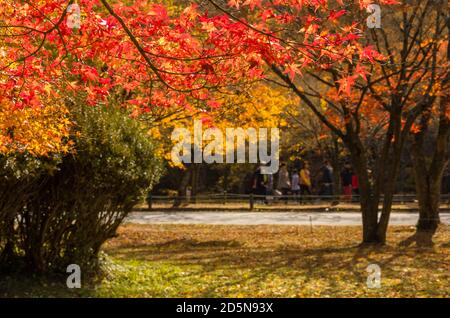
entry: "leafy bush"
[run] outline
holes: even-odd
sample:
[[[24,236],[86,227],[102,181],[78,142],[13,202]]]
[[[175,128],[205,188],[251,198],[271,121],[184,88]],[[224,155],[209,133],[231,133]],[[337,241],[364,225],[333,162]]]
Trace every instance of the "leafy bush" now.
[[[72,106],[71,115],[75,124],[71,137],[75,145],[75,151],[60,158],[32,158],[28,165],[32,167],[31,161],[37,162],[37,167],[26,177],[16,178],[16,183],[11,183],[9,192],[2,192],[0,200],[3,204],[10,199],[21,197],[13,212],[10,208],[3,209],[9,213],[2,212],[0,205],[0,225],[5,234],[0,236],[0,248],[4,249],[0,259],[1,265],[11,264],[11,259],[17,259],[31,270],[37,272],[52,272],[65,271],[67,264],[78,264],[85,270],[96,270],[98,263],[98,254],[103,243],[108,239],[114,236],[117,228],[143,194],[149,191],[161,174],[160,160],[155,156],[154,147],[146,130],[139,121],[130,118],[125,111],[105,106],[92,107]],[[2,182],[12,173],[7,173],[6,164],[2,164]],[[8,169],[14,174],[18,169]]]

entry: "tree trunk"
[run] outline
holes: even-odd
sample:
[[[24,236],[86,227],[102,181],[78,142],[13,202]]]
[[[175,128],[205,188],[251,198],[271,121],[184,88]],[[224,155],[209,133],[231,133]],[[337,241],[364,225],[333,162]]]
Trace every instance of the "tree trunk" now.
[[[377,237],[383,245],[386,241],[387,231],[393,202],[393,198],[395,191],[395,186],[400,165],[405,133],[402,129],[401,120],[401,106],[399,106],[399,96],[393,94],[391,104],[391,108],[388,128],[377,166],[376,174],[379,176],[376,179],[377,194],[383,193],[383,202],[381,214],[378,224],[377,233]]]
[[[7,233],[6,237],[6,241],[5,245],[3,249],[0,253],[0,269],[8,271],[12,269],[13,269],[16,256],[14,250],[14,219],[10,219],[12,220],[8,220],[6,226],[5,224],[5,229]]]
[[[450,137],[450,121],[448,116],[449,104],[449,90],[440,99],[439,124],[434,150],[431,163],[427,168],[425,156],[423,152],[424,137],[430,120],[429,115],[422,116],[423,122],[422,130],[415,136],[413,146],[413,164],[419,208],[419,219],[416,228],[416,233],[410,238],[405,241],[404,244],[411,244],[414,240],[418,246],[423,245],[429,246],[434,244],[432,239],[440,223],[439,212],[440,198],[443,174],[448,163],[450,155],[449,149]],[[447,61],[450,61],[450,40],[447,43]],[[445,86],[450,80],[450,73],[447,72],[446,76],[442,84]],[[447,16],[447,29],[450,33],[450,21]]]
[[[415,240],[417,245],[422,246],[428,246],[433,245],[432,239],[437,229],[440,222],[439,217],[440,187],[436,180],[430,181],[422,169],[422,175],[416,177],[416,185],[419,204],[419,219],[416,227]],[[420,169],[415,169],[416,175]]]
[[[443,174],[449,159],[449,151],[450,123],[446,115],[446,109],[448,106],[448,95],[447,98],[443,97],[441,101],[441,111],[438,130],[436,138],[434,153],[433,153],[431,162],[428,166],[425,153],[424,155],[423,147],[425,136],[430,118],[423,116],[422,130],[415,135],[412,149],[413,157],[413,164],[417,195],[419,207],[419,219],[416,228],[416,233],[410,238],[403,242],[404,245],[408,245],[415,241],[417,245],[426,246],[433,245],[432,239],[437,229],[440,222],[439,217],[439,210],[441,189]]]
[[[364,150],[362,144],[359,139],[355,136],[350,135],[345,141],[350,151],[351,158],[353,167],[355,170],[359,180],[360,199],[360,203],[362,215],[363,231],[363,244],[378,244],[382,243],[379,239],[377,231],[378,225],[378,206],[379,196],[374,195],[370,181],[370,177],[368,171],[368,164],[365,151]]]
[[[199,178],[200,168],[200,164],[198,164],[194,163],[193,166],[191,182],[191,184],[192,194],[191,192],[193,202],[196,203],[197,203],[197,195],[199,191]]]

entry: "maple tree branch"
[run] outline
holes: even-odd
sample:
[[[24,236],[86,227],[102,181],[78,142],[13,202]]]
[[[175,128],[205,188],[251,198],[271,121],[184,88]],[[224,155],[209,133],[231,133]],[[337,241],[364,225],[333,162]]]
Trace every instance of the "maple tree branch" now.
[[[334,88],[335,86],[334,84],[327,81],[322,78],[318,75],[317,76],[314,72],[310,71],[307,71],[306,73],[311,76],[317,80],[330,87]]]
[[[28,1],[25,1],[29,4],[36,10],[46,19],[50,21],[53,25],[53,27],[45,31],[40,30],[36,29],[26,26],[21,26],[15,25],[11,26],[5,25],[1,25],[0,27],[7,28],[23,28],[29,30],[29,32],[23,35],[27,35],[33,32],[41,33],[43,37],[38,46],[34,51],[30,52],[25,56],[11,62],[1,69],[0,70],[1,71],[8,68],[15,63],[24,62],[29,58],[37,54],[41,50],[45,43],[48,35],[55,30],[59,28],[59,25],[63,22],[65,17],[67,13],[67,9],[75,0],[70,0],[66,8],[63,12],[58,21],[54,23],[54,22],[43,14],[38,10]]]
[[[56,29],[60,27],[59,26],[64,20],[67,14],[67,9],[68,9],[70,5],[74,3],[74,0],[69,0],[69,1],[66,7],[63,11],[61,16],[60,17],[57,22],[54,23],[53,21],[44,14],[35,6],[34,6],[32,2],[28,1],[25,2],[28,4],[41,14],[44,18],[50,22],[53,26],[52,28],[43,32],[47,34],[52,32]]]
[[[129,38],[140,54],[144,59],[148,66],[162,83],[168,88],[175,91],[180,92],[189,92],[193,90],[181,90],[176,88],[172,86],[161,76],[160,71],[153,63],[149,57],[148,57],[146,52],[140,44],[137,39],[128,27],[123,19],[117,14],[106,0],[100,0],[109,13],[118,21]]]
[[[320,112],[315,106],[313,102],[302,92],[298,88],[291,80],[291,79],[284,74],[282,72],[278,67],[272,64],[268,64],[274,73],[279,77],[293,90],[296,95],[298,95],[320,120],[338,136],[342,139],[346,138],[341,130],[340,130],[327,119],[325,115]]]
[[[254,27],[248,23],[237,17],[222,7],[214,1],[212,0],[208,0],[216,9],[224,13],[234,20],[242,24],[248,28],[256,32],[266,36],[274,38],[284,43],[286,43],[286,41],[272,34],[265,32]]]
[[[284,84],[272,79],[268,78],[263,78],[263,80],[274,84],[281,87],[286,88],[290,89],[288,88],[290,88],[288,85]]]

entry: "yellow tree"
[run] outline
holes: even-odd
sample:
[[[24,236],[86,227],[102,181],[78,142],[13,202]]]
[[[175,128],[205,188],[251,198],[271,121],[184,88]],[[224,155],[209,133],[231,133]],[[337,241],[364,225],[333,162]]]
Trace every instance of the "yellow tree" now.
[[[221,135],[227,136],[227,128],[241,128],[245,131],[249,128],[254,128],[257,132],[261,128],[267,128],[268,132],[273,128],[278,128],[283,136],[287,123],[284,115],[286,110],[299,102],[289,91],[279,86],[275,86],[266,82],[257,82],[252,84],[235,87],[215,93],[213,101],[196,107],[195,111],[184,111],[167,117],[167,122],[157,128],[158,133],[165,142],[165,154],[170,163],[170,150],[175,144],[166,137],[176,127],[187,128],[193,137],[194,121],[201,121],[203,128],[213,128],[220,131]],[[228,181],[236,183],[242,182],[242,175],[248,174],[251,165],[242,164],[236,165],[229,165],[221,164],[216,167],[220,172],[224,190],[228,188]],[[195,195],[196,191],[197,177],[201,164],[178,165],[185,169],[178,190],[181,197],[190,181]],[[225,164],[226,148],[237,149],[239,138],[228,140],[224,137],[222,145],[215,149],[214,153],[224,157]],[[202,151],[210,142],[215,142],[214,140],[206,141],[202,144]],[[246,133],[244,137],[246,143],[253,142]]]
[[[69,118],[68,110],[63,106],[56,104],[51,104],[46,107],[40,108],[33,108],[15,109],[9,106],[7,100],[0,102],[0,154],[7,155],[26,152],[35,156],[45,156],[50,153],[64,153],[70,151],[71,143],[68,139],[70,128],[72,124]]]

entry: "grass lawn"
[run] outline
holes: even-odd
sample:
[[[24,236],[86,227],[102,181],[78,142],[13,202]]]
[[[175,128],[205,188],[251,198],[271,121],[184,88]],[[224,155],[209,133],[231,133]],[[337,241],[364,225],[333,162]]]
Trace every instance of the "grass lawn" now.
[[[391,227],[388,235],[389,245],[381,247],[359,248],[360,227],[315,227],[311,230],[308,226],[230,226],[208,225],[134,225],[128,224],[120,228],[118,237],[108,242],[104,249],[107,256],[105,278],[97,285],[76,290],[65,289],[65,281],[37,282],[28,278],[0,278],[0,296],[63,297],[83,296],[88,297],[356,297],[450,297],[450,227],[442,225],[435,239],[436,246],[431,249],[408,248],[400,247],[398,243],[413,233],[413,227]],[[367,266],[374,263],[381,267],[381,289],[366,288]]]

